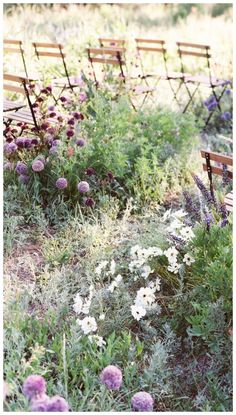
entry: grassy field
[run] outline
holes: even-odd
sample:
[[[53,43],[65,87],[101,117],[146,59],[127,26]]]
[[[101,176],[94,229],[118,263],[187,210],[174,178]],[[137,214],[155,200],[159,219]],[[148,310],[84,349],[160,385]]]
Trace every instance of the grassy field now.
[[[76,94],[64,93],[65,103],[59,100],[55,106],[52,93],[36,85],[34,92],[37,113],[41,119],[39,132],[28,128],[22,132],[20,126],[4,131],[4,376],[7,391],[4,406],[6,412],[57,411],[142,411],[232,411],[232,215],[226,214],[223,196],[232,189],[232,182],[224,172],[223,177],[214,177],[214,198],[210,195],[207,174],[203,172],[199,150],[203,148],[232,155],[232,89],[230,85],[223,102],[224,119],[217,111],[207,129],[203,131],[204,120],[209,112],[200,97],[185,115],[171,103],[171,91],[164,82],[160,82],[154,101],[147,101],[140,110],[134,112],[126,93],[115,99],[108,86],[97,90],[87,77]],[[98,46],[98,36],[112,36],[127,40],[128,70],[133,71],[131,61],[136,58],[134,37],[161,38],[166,39],[170,65],[173,70],[179,70],[175,47],[176,40],[211,44],[215,71],[226,80],[232,78],[232,8],[225,5],[134,5],[21,5],[4,5],[4,38],[23,39],[29,72],[41,72],[48,87],[53,72],[63,70],[55,63],[45,62],[41,65],[34,56],[31,41],[65,43],[69,73],[90,73],[85,50],[88,45]],[[18,59],[4,55],[4,71],[17,73],[22,70]],[[60,117],[59,125],[47,124],[51,117]],[[144,64],[153,69],[157,63],[147,58]],[[108,367],[110,383],[104,380],[103,370]],[[140,402],[135,394],[146,391]],[[31,375],[41,376],[37,382],[32,380]],[[47,382],[47,391],[42,384],[42,377]],[[51,398],[56,395],[62,397],[56,402]],[[187,99],[184,90],[181,99]]]

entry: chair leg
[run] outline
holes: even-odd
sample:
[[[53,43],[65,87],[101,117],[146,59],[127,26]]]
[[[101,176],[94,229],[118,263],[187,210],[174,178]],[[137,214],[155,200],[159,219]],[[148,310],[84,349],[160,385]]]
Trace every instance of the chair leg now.
[[[222,91],[220,95],[219,94],[218,98],[215,92],[214,88],[212,88],[213,93],[216,99],[218,105],[217,106],[221,113],[221,106],[219,105],[220,101],[222,98],[226,89],[226,86],[225,86]],[[210,120],[215,112],[215,110],[211,111],[211,112],[207,118],[205,124],[205,126],[206,128],[210,121]]]
[[[184,109],[183,112],[184,113],[186,112],[189,106],[193,100],[194,97],[199,88],[200,84],[199,83],[192,94],[191,94],[188,88],[187,87],[186,85],[187,92],[188,91],[190,99]]]

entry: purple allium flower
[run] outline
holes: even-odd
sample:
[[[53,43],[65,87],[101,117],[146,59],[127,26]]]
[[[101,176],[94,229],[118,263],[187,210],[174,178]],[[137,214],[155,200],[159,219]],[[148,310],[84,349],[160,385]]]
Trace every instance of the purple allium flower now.
[[[46,390],[46,384],[45,380],[42,376],[38,375],[31,375],[27,377],[27,378],[24,382],[22,392],[23,390],[23,394],[29,399],[31,399],[36,396],[39,395],[45,394]]]
[[[33,412],[47,412],[48,410],[49,397],[44,393],[34,398],[32,398],[30,404],[30,411]]]
[[[58,150],[57,146],[52,146],[49,150],[49,154],[52,155],[57,155],[58,154]]]
[[[32,145],[37,145],[39,143],[38,139],[34,138],[33,138],[31,142]]]
[[[142,412],[152,412],[153,410],[154,401],[152,397],[149,393],[145,392],[138,392],[132,397],[131,401],[132,407],[135,411]]]
[[[32,146],[32,139],[30,137],[26,137],[24,141],[24,147],[28,149],[30,149]]]
[[[228,95],[232,94],[231,93],[231,90],[230,89],[226,89],[225,93]]]
[[[55,106],[51,105],[52,106],[48,106],[48,111],[50,111],[54,112],[55,110]]]
[[[91,176],[95,174],[95,169],[92,167],[90,167],[86,169],[86,174],[89,176]]]
[[[44,168],[44,164],[41,160],[37,159],[38,160],[34,160],[34,162],[32,164],[32,170],[35,172],[39,172],[43,170]]]
[[[20,183],[21,182],[23,184],[27,184],[29,181],[30,177],[26,175],[21,174],[21,176],[20,174],[18,179]]]
[[[56,183],[56,187],[59,189],[63,189],[67,187],[68,184],[66,179],[62,177],[58,179],[57,179]]]
[[[111,174],[113,173],[109,171],[107,174],[107,177],[111,180],[115,179],[114,178],[113,174]]]
[[[24,148],[25,140],[25,138],[23,137],[19,137],[16,139],[16,143],[18,147],[19,148]]]
[[[6,143],[4,146],[4,150],[7,154],[11,154],[15,152],[18,148],[18,146],[13,142],[9,142],[11,143]]]
[[[51,86],[47,86],[46,89],[50,94],[52,91],[52,87]]]
[[[87,99],[87,94],[85,92],[81,92],[79,95],[80,102],[85,102]]]
[[[85,193],[89,192],[90,189],[89,185],[86,181],[82,181],[78,183],[77,187],[79,192],[81,193]]]
[[[83,138],[78,139],[76,140],[76,144],[81,147],[85,146],[86,142]]]
[[[57,139],[52,141],[52,146],[57,146],[61,144],[61,141]]]
[[[59,396],[55,396],[51,398],[50,399],[47,405],[47,412],[69,412],[69,406],[66,400],[63,398]]]
[[[13,171],[15,166],[14,167],[14,163],[12,162],[6,162],[4,165],[4,170],[11,171]]]
[[[85,201],[85,205],[91,207],[93,207],[95,203],[95,201],[91,198],[87,198]]]
[[[46,130],[50,127],[50,123],[46,122],[43,122],[41,125],[41,129]]]
[[[75,122],[74,118],[72,118],[68,120],[67,124],[70,125],[74,125],[75,123]]]
[[[103,384],[109,389],[113,390],[117,390],[121,387],[122,381],[122,374],[121,370],[117,367],[113,365],[109,365],[101,372],[100,379]]]
[[[220,118],[225,121],[227,121],[231,119],[232,117],[230,112],[228,111],[227,111],[223,113]]]
[[[49,117],[52,118],[54,118],[57,114],[57,113],[52,111],[52,112],[49,113]]]
[[[15,169],[18,174],[23,174],[21,175],[27,174],[28,170],[27,166],[24,162],[20,161],[18,161],[16,165],[16,169]]]
[[[71,130],[67,130],[66,134],[68,138],[75,136],[74,135],[74,130],[70,129]]]
[[[63,96],[59,98],[62,103],[67,102],[67,98]]]
[[[81,114],[78,112],[73,112],[73,114],[72,114],[75,119],[78,120],[81,118]]]

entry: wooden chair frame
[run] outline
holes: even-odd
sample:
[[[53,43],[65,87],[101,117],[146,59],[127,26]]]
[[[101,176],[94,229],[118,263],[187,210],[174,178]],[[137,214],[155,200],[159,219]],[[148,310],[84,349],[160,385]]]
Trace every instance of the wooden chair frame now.
[[[33,42],[32,44],[34,48],[36,56],[39,60],[42,57],[52,58],[56,58],[61,59],[65,73],[66,77],[64,78],[57,78],[53,81],[56,82],[60,82],[60,80],[63,85],[65,79],[67,83],[68,84],[64,84],[59,96],[60,96],[63,91],[68,88],[73,92],[75,87],[78,87],[78,83],[72,81],[72,77],[69,76],[69,73],[67,68],[66,61],[65,59],[66,55],[63,50],[63,45],[58,43]],[[54,87],[55,86],[62,86],[55,83]]]
[[[22,59],[24,69],[26,77],[28,78],[28,74],[27,69],[25,58],[24,51],[21,40],[5,39],[3,41],[4,46],[3,51],[7,53],[14,54],[20,54]]]
[[[4,90],[21,94],[25,96],[28,102],[29,110],[23,110],[19,109],[17,112],[9,112],[5,115],[4,113],[3,119],[9,120],[4,123],[8,126],[12,121],[24,122],[34,125],[37,131],[39,130],[36,118],[32,104],[30,99],[30,95],[27,87],[30,83],[30,80],[28,78],[14,75],[10,74],[4,74],[3,77],[4,81],[10,82],[12,83],[4,83],[3,86]]]
[[[98,82],[95,70],[94,63],[99,63],[105,65],[111,65],[119,67],[122,78],[123,83],[126,84],[126,76],[123,68],[126,63],[124,57],[125,48],[114,47],[112,48],[103,47],[97,48],[90,48],[92,47],[88,48],[87,47],[88,59],[91,65],[93,75],[96,87],[98,87]],[[149,93],[153,92],[153,88],[145,88],[147,89],[140,92],[145,94],[140,108],[142,107]],[[132,106],[136,111],[136,108],[129,95],[129,98]],[[135,88],[131,88],[128,92],[138,92]]]
[[[232,168],[233,166],[233,157],[227,156],[217,153],[212,152],[205,150],[201,150],[201,157],[206,160],[203,164],[203,170],[207,172],[210,184],[210,191],[213,198],[214,200],[214,195],[213,182],[212,175],[214,174],[222,176],[223,172],[225,173],[223,169],[223,167],[223,166],[227,166],[227,174],[228,178],[233,179],[233,172],[232,170],[228,170],[228,166]],[[227,195],[226,194],[225,201],[226,207],[228,211],[232,211],[233,204],[232,203],[232,198]],[[214,162],[218,164],[217,166],[211,164]],[[218,167],[221,163],[222,167]]]
[[[184,108],[183,113],[186,112],[189,106],[192,102],[194,97],[199,90],[201,85],[205,86],[210,87],[217,103],[217,107],[221,113],[220,101],[223,96],[227,86],[227,81],[213,77],[210,60],[211,58],[210,47],[209,45],[205,45],[183,42],[176,42],[180,61],[181,72],[184,73],[185,69],[184,56],[189,56],[197,58],[205,59],[206,63],[206,67],[208,72],[208,77],[197,75],[189,76],[184,78],[184,82],[187,92],[189,96],[189,100]],[[195,91],[191,92],[188,86],[189,83],[192,83],[196,85]],[[215,89],[221,86],[223,87],[222,92],[217,96]],[[204,125],[207,126],[213,114],[213,110],[209,115]]]

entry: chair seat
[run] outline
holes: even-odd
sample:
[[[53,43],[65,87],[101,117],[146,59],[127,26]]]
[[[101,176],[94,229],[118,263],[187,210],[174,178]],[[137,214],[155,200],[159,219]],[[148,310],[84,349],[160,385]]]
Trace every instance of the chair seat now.
[[[188,76],[186,79],[187,82],[196,83],[200,83],[210,87],[211,85],[214,86],[221,86],[225,85],[226,80],[219,79],[215,77],[212,77],[210,81],[210,79],[208,76],[202,75],[196,75],[194,76]]]
[[[26,110],[19,109],[19,111],[14,112],[10,112],[10,111],[3,115],[3,118],[9,120],[15,121],[18,122],[23,122],[32,125],[34,125],[34,123],[32,115],[30,111],[31,110],[24,109]]]
[[[232,212],[233,212],[233,192],[228,193],[225,197],[224,200],[226,207],[227,211]]]
[[[55,86],[58,86],[66,88],[73,87],[83,86],[84,82],[82,80],[80,76],[70,76],[69,78],[70,82],[70,86],[68,80],[68,78],[67,77],[57,78],[52,80],[52,84]]]
[[[23,107],[25,107],[25,104],[22,102],[13,101],[5,99],[4,98],[3,105],[3,112],[11,111],[15,110],[16,111]]]
[[[131,87],[132,91],[137,94],[141,94],[155,91],[157,89],[152,87],[146,86],[137,85],[136,87]]]

